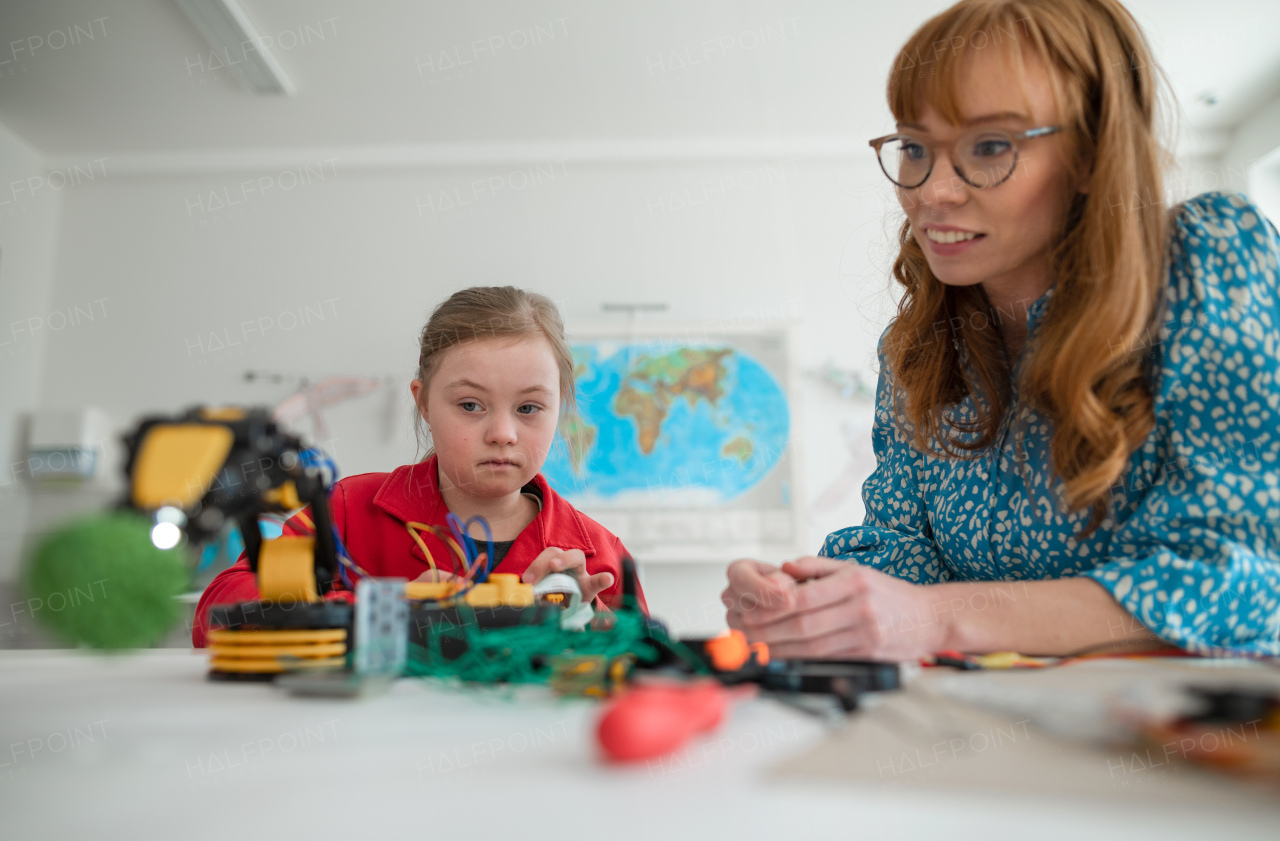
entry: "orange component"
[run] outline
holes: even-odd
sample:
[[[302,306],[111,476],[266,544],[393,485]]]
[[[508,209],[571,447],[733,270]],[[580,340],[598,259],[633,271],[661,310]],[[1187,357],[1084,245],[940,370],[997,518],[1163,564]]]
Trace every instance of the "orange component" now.
[[[750,658],[752,651],[756,654],[758,662],[763,665],[768,663],[768,652],[767,645],[763,643],[748,644],[744,634],[737,630],[731,630],[705,643],[705,650],[710,657],[714,668],[719,671],[736,671],[744,666]]]
[[[710,656],[713,667],[719,671],[735,671],[741,668],[748,660],[750,652],[745,636],[740,630],[730,630],[720,636],[705,642],[705,651]]]

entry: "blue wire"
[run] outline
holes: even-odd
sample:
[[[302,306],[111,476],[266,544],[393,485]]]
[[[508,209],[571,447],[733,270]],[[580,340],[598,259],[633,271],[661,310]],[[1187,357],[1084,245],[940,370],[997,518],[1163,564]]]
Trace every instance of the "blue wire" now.
[[[331,497],[339,476],[339,472],[335,462],[326,454],[317,448],[307,448],[299,451],[299,458],[303,465],[309,467],[316,467],[329,472],[329,478],[327,495]],[[349,553],[335,524],[331,520],[330,524],[337,554],[355,564]],[[345,586],[350,590],[354,591],[355,587],[346,564],[339,563],[339,574]]]
[[[494,562],[494,543],[491,530],[487,522],[483,517],[476,515],[464,522],[450,511],[446,516],[446,521],[452,533],[462,547],[465,554],[468,568],[474,563],[479,554],[475,539],[469,535],[469,530],[472,525],[478,523],[485,533],[487,553],[484,569],[475,579],[475,583],[484,583],[488,578]]]
[[[458,542],[464,553],[466,568],[470,568],[477,554],[477,549],[473,541],[466,533],[466,525],[453,512],[447,512],[446,517],[446,522],[455,538]]]

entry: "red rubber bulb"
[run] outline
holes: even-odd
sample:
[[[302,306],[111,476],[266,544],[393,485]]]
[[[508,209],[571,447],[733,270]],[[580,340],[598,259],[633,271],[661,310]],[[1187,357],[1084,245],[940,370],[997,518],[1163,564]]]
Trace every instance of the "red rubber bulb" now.
[[[606,756],[613,761],[621,762],[651,759],[673,752],[695,734],[713,729],[721,723],[730,695],[719,683],[705,682],[691,685],[648,685],[635,688],[612,703],[600,719],[597,731],[598,740]]]

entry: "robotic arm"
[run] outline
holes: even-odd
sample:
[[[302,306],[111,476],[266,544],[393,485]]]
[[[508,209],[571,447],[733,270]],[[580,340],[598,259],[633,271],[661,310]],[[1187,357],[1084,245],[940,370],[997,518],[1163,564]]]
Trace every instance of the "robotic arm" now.
[[[280,429],[267,409],[198,407],[176,417],[149,417],[125,440],[128,447],[129,506],[154,518],[151,540],[163,549],[176,544],[184,532],[194,544],[211,538],[232,518],[240,527],[250,568],[255,572],[264,600],[287,599],[312,602],[333,589],[338,578],[338,557],[328,502],[329,481],[321,468],[309,462],[301,439]],[[288,512],[309,504],[316,529],[313,536],[287,536],[264,542],[257,521],[262,512]]]

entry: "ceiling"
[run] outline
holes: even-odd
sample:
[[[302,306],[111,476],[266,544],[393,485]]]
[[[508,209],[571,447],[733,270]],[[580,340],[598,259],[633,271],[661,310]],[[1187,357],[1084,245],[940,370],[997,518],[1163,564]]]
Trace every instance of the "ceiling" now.
[[[294,97],[255,97],[239,84],[172,0],[7,0],[0,4],[0,69],[0,122],[46,155],[109,154],[142,155],[313,147],[508,143],[823,138],[854,139],[875,136],[889,123],[882,87],[893,53],[916,25],[949,4],[940,0],[904,0],[900,2],[725,0],[538,0],[442,3],[405,0],[241,0],[260,33],[276,41],[275,54],[297,87]],[[1253,110],[1280,92],[1280,2],[1260,0],[1133,0],[1128,5],[1147,30],[1184,112],[1184,124],[1214,145]]]

